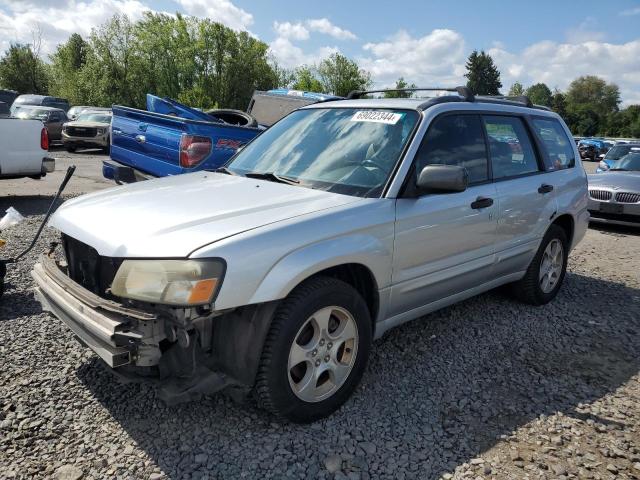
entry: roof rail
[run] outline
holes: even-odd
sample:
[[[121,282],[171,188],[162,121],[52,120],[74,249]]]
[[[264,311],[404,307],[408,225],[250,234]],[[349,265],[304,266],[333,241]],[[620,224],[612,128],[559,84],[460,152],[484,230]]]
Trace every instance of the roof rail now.
[[[478,95],[477,98],[480,101],[488,101],[492,103],[518,104],[531,108],[533,104],[528,96],[523,95],[517,96],[493,95]]]
[[[386,89],[372,90],[356,90],[352,91],[347,95],[346,99],[357,99],[365,95],[372,93],[399,92],[429,91],[440,91],[455,92],[462,97],[465,101],[472,102],[474,101],[474,95],[469,88],[463,86],[438,88],[433,87],[419,88]]]

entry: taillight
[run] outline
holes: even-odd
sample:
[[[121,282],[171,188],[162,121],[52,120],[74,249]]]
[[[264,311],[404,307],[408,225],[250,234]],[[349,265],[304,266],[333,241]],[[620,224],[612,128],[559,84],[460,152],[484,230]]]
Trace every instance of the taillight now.
[[[42,128],[41,133],[40,145],[42,150],[48,150],[49,148],[49,140],[48,133],[46,128]]]
[[[185,168],[191,168],[196,166],[200,163],[211,153],[212,147],[212,142],[210,138],[206,137],[183,134],[180,143],[180,165]]]

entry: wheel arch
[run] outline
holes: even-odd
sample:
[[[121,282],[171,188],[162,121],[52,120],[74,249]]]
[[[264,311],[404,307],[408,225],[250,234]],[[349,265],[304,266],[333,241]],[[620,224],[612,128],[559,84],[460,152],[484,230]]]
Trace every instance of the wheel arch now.
[[[575,220],[571,214],[566,213],[559,216],[555,218],[551,225],[556,225],[563,229],[567,237],[569,247],[572,245],[575,231]]]

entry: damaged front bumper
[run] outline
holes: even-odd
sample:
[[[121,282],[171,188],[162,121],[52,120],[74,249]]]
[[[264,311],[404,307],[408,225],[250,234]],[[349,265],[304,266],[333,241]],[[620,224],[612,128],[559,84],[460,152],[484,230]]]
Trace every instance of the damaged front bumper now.
[[[169,405],[198,398],[225,389],[236,399],[242,399],[253,386],[265,337],[278,302],[250,305],[225,312],[200,312],[195,309],[173,309],[157,306],[150,310],[134,308],[101,297],[84,288],[66,275],[64,265],[45,255],[34,267],[32,275],[36,283],[36,295],[44,310],[50,312],[65,323],[83,344],[89,347],[110,367],[110,371],[123,381],[152,383],[158,390],[159,396]]]
[[[53,259],[43,255],[40,263],[36,264],[32,272],[36,285],[36,294],[44,310],[52,313],[66,324],[82,342],[89,347],[112,368],[130,364],[142,366],[157,365],[161,355],[159,343],[165,336],[163,325],[155,314],[125,307],[115,302],[106,300],[79,286],[63,273]]]

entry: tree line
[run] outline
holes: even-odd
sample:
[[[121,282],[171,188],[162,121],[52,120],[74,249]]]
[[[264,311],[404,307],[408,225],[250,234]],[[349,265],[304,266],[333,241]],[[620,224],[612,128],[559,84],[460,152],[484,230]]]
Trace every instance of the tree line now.
[[[133,22],[125,15],[116,15],[92,32],[87,39],[75,33],[46,60],[41,57],[38,38],[31,44],[12,44],[0,58],[0,87],[16,90],[20,93],[47,94],[67,98],[71,104],[105,106],[119,103],[144,109],[146,92],[172,98],[189,105],[205,109],[218,107],[245,109],[254,91],[281,87],[346,96],[350,91],[370,88],[373,83],[371,75],[354,61],[339,53],[335,53],[313,65],[303,65],[292,70],[281,68],[269,54],[269,46],[246,32],[237,32],[217,22],[178,14],[174,16],[148,12],[139,21]],[[565,92],[538,82],[527,87],[516,81],[505,94],[509,96],[527,95],[535,104],[547,106],[563,117],[575,135],[589,136],[598,135],[630,137],[640,137],[640,105],[632,105],[620,110],[621,99],[618,86],[595,76],[584,76],[574,80]],[[482,51],[473,51],[467,59],[466,85],[477,95],[499,95],[503,88],[499,71],[490,55]],[[384,93],[386,98],[411,97],[412,92],[401,91]],[[399,77],[394,88],[416,88],[415,84]]]

